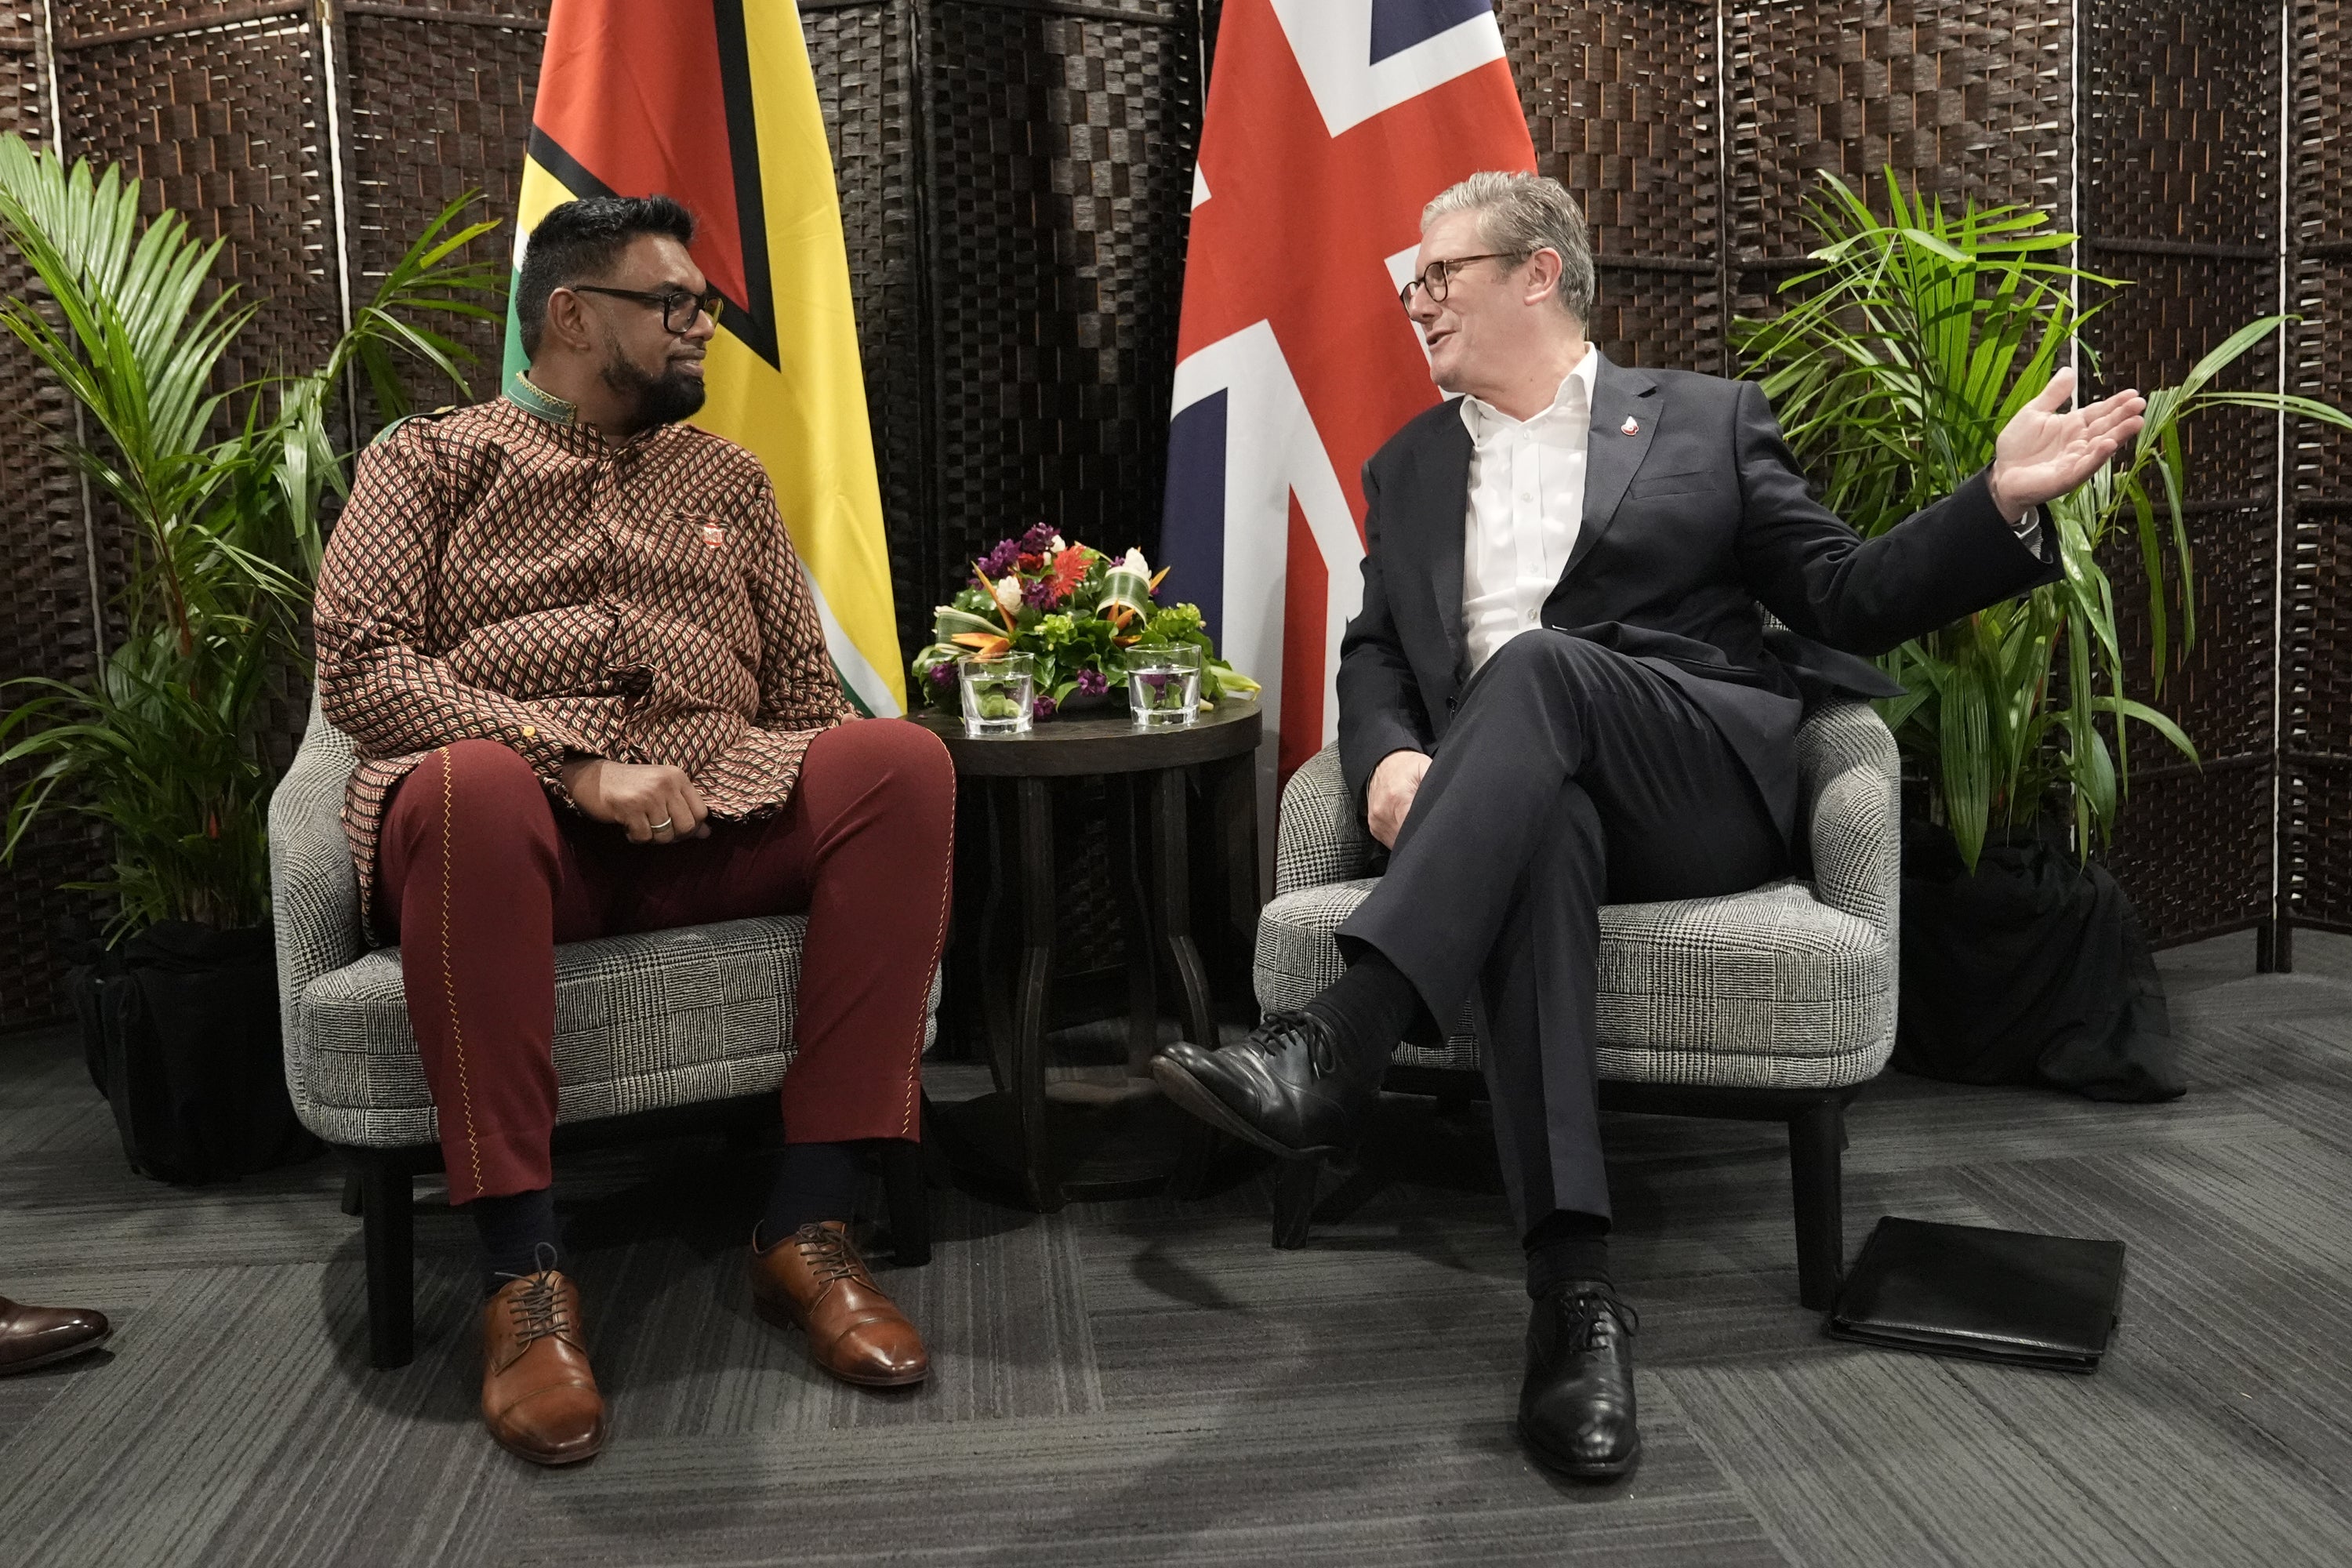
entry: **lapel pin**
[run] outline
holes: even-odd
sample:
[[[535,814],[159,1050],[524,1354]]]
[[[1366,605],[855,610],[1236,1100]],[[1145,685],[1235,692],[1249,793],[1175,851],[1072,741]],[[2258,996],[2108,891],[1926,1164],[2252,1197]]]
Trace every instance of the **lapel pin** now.
[[[1621,433],[1629,437],[1638,435],[1640,428],[1639,419],[1629,416],[1621,426]]]
[[[721,526],[713,522],[706,522],[701,525],[700,533],[703,543],[711,548],[721,548],[725,542],[724,531]]]

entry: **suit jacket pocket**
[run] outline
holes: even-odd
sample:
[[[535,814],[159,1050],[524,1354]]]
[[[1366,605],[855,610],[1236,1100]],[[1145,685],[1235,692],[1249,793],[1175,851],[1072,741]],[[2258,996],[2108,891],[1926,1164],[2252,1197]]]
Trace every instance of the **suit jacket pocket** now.
[[[1692,470],[1640,478],[1632,483],[1626,493],[1627,500],[1639,500],[1708,491],[1717,488],[1716,476],[1708,470]]]

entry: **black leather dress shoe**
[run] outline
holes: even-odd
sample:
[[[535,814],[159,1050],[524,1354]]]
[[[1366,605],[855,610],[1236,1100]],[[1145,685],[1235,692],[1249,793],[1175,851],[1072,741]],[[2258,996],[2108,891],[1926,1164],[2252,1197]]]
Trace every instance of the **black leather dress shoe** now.
[[[1518,1431],[1534,1458],[1549,1468],[1578,1479],[1611,1479],[1629,1473],[1640,1455],[1630,1342],[1638,1326],[1638,1316],[1602,1282],[1570,1281],[1536,1301],[1528,1333],[1528,1364],[1520,1393]]]
[[[1353,1149],[1379,1097],[1377,1077],[1369,1081],[1342,1062],[1337,1033],[1320,1016],[1302,1012],[1272,1015],[1244,1042],[1213,1050],[1183,1041],[1163,1049],[1152,1061],[1153,1076],[1173,1102],[1213,1125],[1286,1158],[1315,1157]]]

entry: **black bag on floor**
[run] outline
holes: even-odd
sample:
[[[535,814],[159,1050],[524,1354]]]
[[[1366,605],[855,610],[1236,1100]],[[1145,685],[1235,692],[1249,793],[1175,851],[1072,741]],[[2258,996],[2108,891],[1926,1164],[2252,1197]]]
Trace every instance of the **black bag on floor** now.
[[[185,922],[163,922],[128,939],[68,974],[93,1082],[108,1099],[132,1170],[163,1182],[194,1184],[224,1180],[312,1157],[322,1146],[298,1123],[285,1084],[272,931],[264,926],[219,931]]]
[[[2184,1092],[2161,982],[2133,904],[2104,867],[2079,862],[2069,848],[2041,836],[1987,845],[1970,876],[1948,829],[1906,819],[1903,850],[1899,1026],[1893,1066],[1921,1076],[1976,1085],[2041,1084],[2109,1100],[2147,1101],[2173,1099]]]

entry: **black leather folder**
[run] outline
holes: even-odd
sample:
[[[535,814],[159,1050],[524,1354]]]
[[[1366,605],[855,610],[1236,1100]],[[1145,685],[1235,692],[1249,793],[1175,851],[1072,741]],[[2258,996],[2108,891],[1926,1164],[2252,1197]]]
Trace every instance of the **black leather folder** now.
[[[1834,1337],[1895,1348],[2084,1373],[2095,1372],[2118,1319],[2126,1249],[2121,1241],[2080,1239],[1889,1217],[1881,1219],[1851,1268],[1828,1319],[1827,1331]]]

